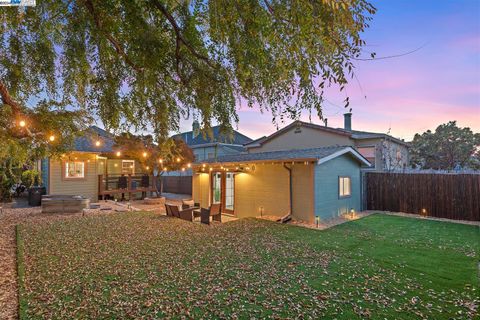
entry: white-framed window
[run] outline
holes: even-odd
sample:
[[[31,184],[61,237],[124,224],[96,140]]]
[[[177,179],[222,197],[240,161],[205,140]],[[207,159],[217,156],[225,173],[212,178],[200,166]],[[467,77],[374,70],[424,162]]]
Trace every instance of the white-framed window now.
[[[66,161],[65,164],[64,177],[67,179],[72,179],[85,178],[85,162],[83,161]]]
[[[351,178],[346,176],[340,176],[339,179],[339,197],[341,198],[346,197],[350,197],[351,195]]]
[[[132,176],[135,172],[135,161],[133,160],[122,160],[122,174],[132,174]]]

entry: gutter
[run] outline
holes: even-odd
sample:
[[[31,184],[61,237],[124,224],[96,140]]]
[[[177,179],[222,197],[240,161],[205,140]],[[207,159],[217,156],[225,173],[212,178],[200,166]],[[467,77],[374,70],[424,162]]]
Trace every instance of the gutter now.
[[[292,215],[293,211],[293,189],[292,172],[292,168],[287,166],[286,163],[283,163],[283,167],[289,171],[289,203],[290,209],[289,216]],[[285,222],[287,221],[283,221],[281,222]],[[289,218],[288,220],[290,220]]]

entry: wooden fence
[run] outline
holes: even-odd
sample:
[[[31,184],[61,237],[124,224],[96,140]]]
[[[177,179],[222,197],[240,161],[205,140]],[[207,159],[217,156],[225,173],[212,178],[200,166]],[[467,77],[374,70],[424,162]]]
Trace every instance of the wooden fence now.
[[[414,174],[406,173],[382,173],[370,172],[365,174],[366,206],[368,210],[376,210],[413,213],[436,217],[460,220],[480,221],[480,174],[428,174],[418,173]]]
[[[192,176],[162,176],[161,179],[161,183],[163,183],[163,188],[162,192],[170,193],[187,194],[192,195]]]

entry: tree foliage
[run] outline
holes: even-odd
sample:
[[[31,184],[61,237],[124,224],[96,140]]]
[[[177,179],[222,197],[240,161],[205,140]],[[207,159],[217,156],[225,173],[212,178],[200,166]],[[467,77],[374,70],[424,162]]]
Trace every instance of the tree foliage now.
[[[411,160],[413,164],[425,169],[436,169],[451,170],[457,168],[463,168],[480,169],[479,163],[480,137],[480,133],[473,133],[469,127],[462,128],[458,127],[455,120],[447,123],[439,125],[433,133],[429,130],[421,134],[416,134],[412,142],[411,153]]]
[[[153,128],[155,135],[166,137],[170,130],[177,130],[180,118],[195,113],[207,129],[213,119],[227,129],[238,119],[235,106],[236,100],[246,101],[250,106],[257,104],[262,111],[271,111],[275,121],[284,116],[297,117],[302,110],[314,110],[322,117],[321,109],[324,87],[334,84],[343,89],[354,69],[353,61],[360,56],[364,41],[361,37],[375,11],[374,7],[364,0],[285,1],[275,0],[252,1],[198,0],[194,1],[150,0],[121,1],[117,0],[37,0],[37,6],[21,9],[12,7],[0,10],[0,84],[9,90],[2,93],[3,104],[12,105],[5,93],[18,102],[18,113],[24,112],[30,100],[40,96],[62,109],[69,105],[69,110],[84,111],[101,119],[107,128],[134,127],[138,129]]]
[[[143,171],[150,172],[158,171],[161,174],[165,170],[169,171],[174,170],[186,169],[194,160],[194,156],[193,152],[183,140],[168,139],[158,144],[155,143],[154,138],[150,135],[134,135],[127,132],[116,136],[114,148],[115,152],[120,152],[120,156],[138,160],[143,167]]]

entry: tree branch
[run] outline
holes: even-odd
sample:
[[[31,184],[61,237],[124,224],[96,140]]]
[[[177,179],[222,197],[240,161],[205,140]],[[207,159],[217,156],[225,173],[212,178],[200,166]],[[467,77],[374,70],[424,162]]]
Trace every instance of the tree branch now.
[[[166,18],[168,20],[174,31],[178,40],[186,46],[191,53],[191,54],[207,63],[210,67],[214,67],[209,58],[197,52],[193,47],[184,37],[181,32],[181,28],[178,25],[175,19],[168,11],[164,5],[157,0],[150,0],[156,8],[160,10],[160,11]]]
[[[17,114],[21,112],[21,108],[19,104],[11,97],[8,90],[6,86],[2,80],[0,80],[0,95],[3,103],[10,106],[15,114]]]
[[[84,2],[87,9],[92,16],[94,22],[96,26],[99,30],[107,39],[110,43],[115,49],[117,53],[121,56],[128,65],[138,72],[143,72],[144,68],[139,66],[131,60],[118,41],[111,35],[104,30],[102,22],[96,12],[92,0],[85,0]]]

